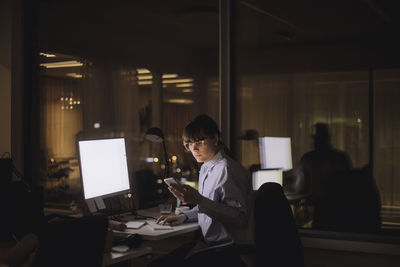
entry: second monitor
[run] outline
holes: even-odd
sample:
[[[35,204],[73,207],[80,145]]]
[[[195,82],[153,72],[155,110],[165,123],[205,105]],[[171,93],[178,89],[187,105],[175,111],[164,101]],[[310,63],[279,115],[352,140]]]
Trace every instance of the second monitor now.
[[[291,141],[291,137],[259,137],[259,149],[261,165],[261,169],[281,169],[285,171],[292,169],[292,164]]]

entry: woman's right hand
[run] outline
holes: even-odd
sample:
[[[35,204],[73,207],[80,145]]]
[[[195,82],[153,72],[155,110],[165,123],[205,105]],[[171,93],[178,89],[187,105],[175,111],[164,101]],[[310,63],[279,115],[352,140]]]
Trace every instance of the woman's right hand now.
[[[179,225],[183,223],[187,220],[187,216],[184,214],[181,214],[177,215],[163,215],[159,217],[156,221],[156,223],[162,225],[169,224],[172,226],[174,226]]]

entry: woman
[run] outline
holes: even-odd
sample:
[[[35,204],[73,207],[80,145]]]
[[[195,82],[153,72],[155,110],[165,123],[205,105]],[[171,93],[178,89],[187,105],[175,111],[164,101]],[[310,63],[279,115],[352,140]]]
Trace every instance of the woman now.
[[[199,115],[185,127],[183,134],[183,142],[186,149],[190,151],[197,162],[202,164],[199,175],[199,191],[187,185],[173,184],[169,186],[170,192],[181,201],[196,204],[195,208],[175,216],[162,216],[158,218],[157,223],[164,224],[178,225],[183,223],[197,221],[201,228],[203,238],[180,248],[160,260],[164,264],[170,260],[176,265],[188,263],[189,256],[195,254],[201,249],[222,244],[240,244],[252,242],[252,234],[248,234],[250,230],[248,221],[249,201],[251,193],[251,183],[248,171],[237,162],[226,155],[220,140],[220,134],[217,124],[208,115]],[[222,260],[223,263],[227,263],[227,259],[223,256],[223,251],[220,255],[216,252],[201,256],[202,262]],[[229,259],[236,263],[241,260],[236,252],[232,255],[233,246],[229,246]]]

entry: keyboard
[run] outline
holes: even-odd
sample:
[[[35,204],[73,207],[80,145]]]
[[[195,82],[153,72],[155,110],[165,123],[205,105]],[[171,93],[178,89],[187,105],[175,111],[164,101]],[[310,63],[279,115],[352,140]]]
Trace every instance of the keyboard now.
[[[151,230],[170,230],[175,229],[172,226],[168,225],[160,225],[155,222],[155,220],[147,220],[146,222],[149,227],[153,229]]]

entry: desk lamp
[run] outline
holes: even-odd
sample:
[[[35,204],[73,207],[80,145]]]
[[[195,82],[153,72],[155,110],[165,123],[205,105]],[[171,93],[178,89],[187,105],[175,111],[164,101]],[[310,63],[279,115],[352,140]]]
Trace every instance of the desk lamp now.
[[[166,149],[164,134],[162,132],[160,128],[152,127],[147,130],[145,136],[146,139],[152,142],[158,143],[162,143],[163,145],[164,156],[165,162],[165,166],[163,178],[165,179],[166,178],[169,176],[169,164],[168,157]]]

